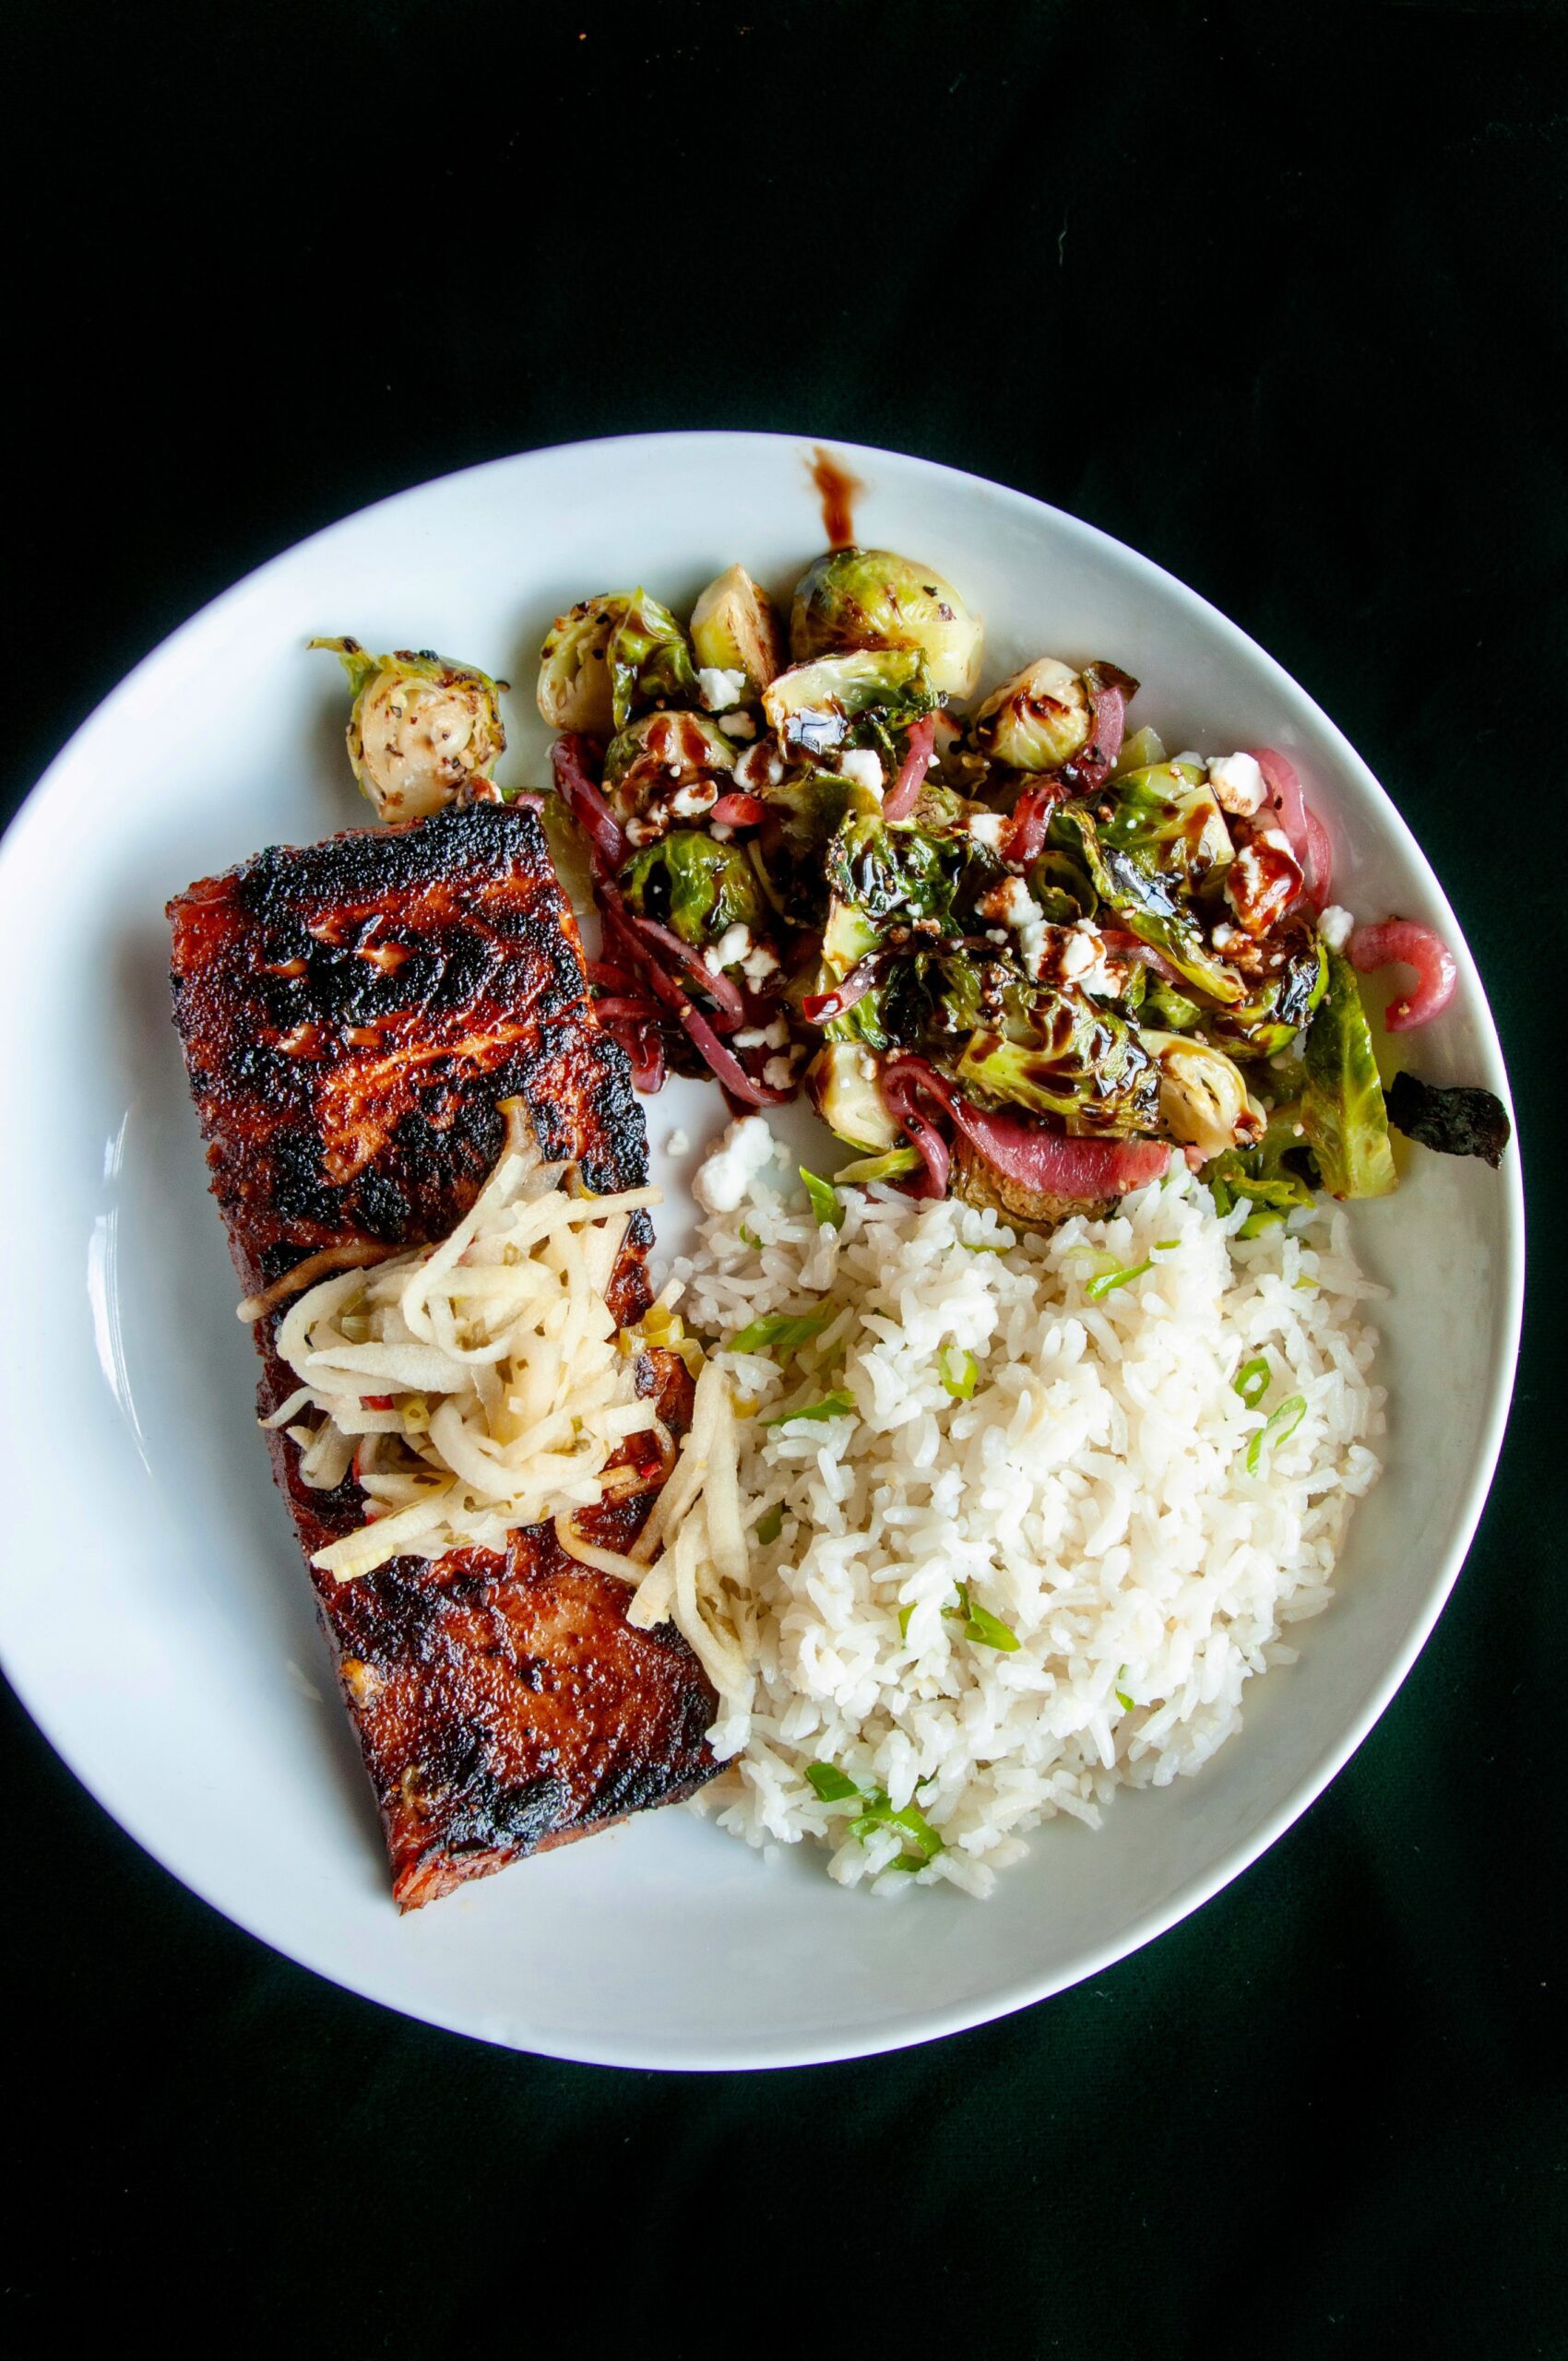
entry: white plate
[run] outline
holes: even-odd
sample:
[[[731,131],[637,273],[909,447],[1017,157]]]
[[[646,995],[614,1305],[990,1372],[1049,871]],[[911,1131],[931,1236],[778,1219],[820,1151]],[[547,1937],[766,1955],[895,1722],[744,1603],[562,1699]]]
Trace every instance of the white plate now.
[[[1243,1731],[1200,1776],[1118,1799],[1101,1833],[1053,1822],[984,1906],[941,1890],[886,1901],[839,1890],[803,1850],[769,1863],[685,1811],[667,1811],[489,1880],[405,1920],[390,1905],[377,1823],[252,1411],[255,1370],[167,1010],[165,897],[273,840],[303,841],[366,819],[342,757],[343,684],[335,663],[303,649],[309,635],[350,631],[370,645],[431,645],[513,679],[506,778],[542,778],[544,735],[531,713],[533,654],[552,614],[588,591],[641,581],[678,608],[733,559],[783,590],[823,540],[805,445],[783,437],[691,433],[580,445],[499,461],[395,498],[315,538],[227,593],[148,659],[76,736],[21,813],[0,856],[0,1093],[9,1132],[0,1204],[7,1527],[0,1639],[12,1680],[54,1745],[123,1826],[186,1883],[255,1934],[326,1975],[410,2014],[503,2044],[591,2061],[671,2068],[782,2065],[872,2053],[979,2023],[1062,1988],[1150,1940],[1236,1876],[1309,1804],[1372,1724],[1423,1642],[1462,1560],[1494,1465],[1512,1379],[1523,1281],[1519,1170],[1416,1155],[1398,1195],[1359,1215],[1362,1257],[1393,1286],[1381,1371],[1392,1392],[1389,1471],[1356,1519],[1334,1609],[1305,1629],[1303,1662],[1259,1685]],[[1422,1073],[1506,1088],[1492,1024],[1453,917],[1406,825],[1347,742],[1275,663],[1191,591],[1098,532],[1017,493],[911,458],[853,449],[861,539],[903,549],[944,570],[990,618],[987,679],[1040,651],[1115,658],[1146,683],[1134,713],[1179,746],[1273,742],[1293,753],[1339,845],[1339,896],[1368,916],[1394,910],[1435,923],[1456,951],[1462,982],[1453,1010],[1410,1047]],[[683,1084],[649,1107],[656,1163],[674,1197],[661,1236],[676,1237],[682,1179],[659,1151],[677,1123],[697,1142],[719,1121],[716,1092]]]

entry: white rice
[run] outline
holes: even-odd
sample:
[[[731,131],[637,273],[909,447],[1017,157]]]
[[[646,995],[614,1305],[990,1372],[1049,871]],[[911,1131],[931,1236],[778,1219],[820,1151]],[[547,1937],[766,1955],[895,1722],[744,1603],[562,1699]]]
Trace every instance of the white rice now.
[[[699,1801],[754,1846],[811,1839],[832,1847],[831,1875],[890,1891],[945,1880],[978,1896],[1027,1851],[1024,1833],[1062,1810],[1094,1826],[1117,1786],[1160,1785],[1200,1767],[1240,1726],[1243,1685],[1296,1655],[1281,1633],[1325,1607],[1352,1503],[1376,1480],[1384,1394],[1369,1379],[1377,1339],[1356,1308],[1382,1292],[1358,1272],[1345,1213],[1329,1205],[1241,1240],[1244,1204],[1222,1219],[1184,1166],[1099,1222],[1075,1219],[1044,1239],[955,1203],[915,1205],[888,1189],[842,1192],[843,1228],[816,1227],[799,1187],[732,1149],[720,1185],[697,1193],[709,1205],[742,1200],[704,1220],[695,1254],[672,1265],[689,1326],[727,1341],[761,1314],[833,1306],[833,1322],[782,1370],[768,1353],[719,1352],[739,1396],[759,1406],[742,1425],[741,1483],[750,1524],[783,1514],[777,1539],[752,1547],[751,1592],[736,1617],[757,1672],[750,1712],[733,1707],[712,1734],[731,1764]],[[852,1833],[855,1809],[819,1800],[805,1768],[826,1762],[899,1809],[913,1801],[943,1843],[919,1875],[891,1872],[906,1835],[884,1825]],[[764,1423],[781,1406],[837,1391],[852,1396],[854,1412],[820,1422]],[[1010,1652],[967,1638],[956,1588],[1018,1638]],[[1270,1382],[1258,1408],[1246,1408],[1233,1381],[1261,1355]],[[1292,1432],[1279,1420],[1247,1467],[1250,1442],[1293,1396],[1305,1404]],[[940,1382],[943,1347],[950,1376],[975,1361],[973,1398],[953,1398]],[[1091,1279],[1148,1260],[1148,1271],[1090,1299]]]

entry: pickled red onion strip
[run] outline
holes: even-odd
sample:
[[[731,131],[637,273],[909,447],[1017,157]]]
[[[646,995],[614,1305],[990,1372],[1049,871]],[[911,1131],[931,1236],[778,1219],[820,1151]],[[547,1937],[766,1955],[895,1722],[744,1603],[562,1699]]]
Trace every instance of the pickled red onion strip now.
[[[906,753],[896,782],[884,795],[883,814],[885,821],[898,821],[907,816],[914,805],[929,768],[934,742],[935,716],[928,715],[916,721],[909,730]]]
[[[1457,963],[1435,931],[1415,922],[1391,919],[1384,922],[1360,927],[1350,935],[1348,955],[1359,972],[1371,972],[1395,961],[1414,968],[1418,979],[1414,990],[1391,1002],[1384,1014],[1384,1024],[1391,1033],[1417,1028],[1440,1014],[1452,1001],[1457,985]]]

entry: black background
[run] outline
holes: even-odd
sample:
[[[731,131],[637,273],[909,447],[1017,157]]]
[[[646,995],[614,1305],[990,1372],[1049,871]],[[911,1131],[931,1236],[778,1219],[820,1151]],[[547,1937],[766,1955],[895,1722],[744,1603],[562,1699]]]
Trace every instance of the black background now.
[[[302,535],[391,490],[515,448],[646,427],[747,425],[887,444],[1001,478],[1096,521],[1188,579],[1275,652],[1350,733],[1421,835],[1491,986],[1529,1146],[1543,1147],[1559,1074],[1562,789],[1566,25],[1553,6],[719,5],[145,5],[82,11],[30,3],[9,12],[6,279],[15,421],[6,474],[20,565],[4,748],[13,800],[125,670],[210,595]],[[1502,1475],[1455,1600],[1398,1701],[1331,1791],[1263,1862],[1189,1923],[1089,1986],[996,2026],[901,2058],[763,2078],[662,2078],[532,2061],[403,2023],[272,1956],[177,1887],[119,1833],[8,1703],[0,1774],[12,1840],[7,2302],[27,2351],[55,2351],[91,2319],[173,2344],[445,2355],[567,2333],[590,2354],[941,2343],[986,2354],[1564,2353],[1564,2055],[1561,1945],[1548,1929],[1562,1891],[1562,1379],[1538,1159],[1535,1310]]]

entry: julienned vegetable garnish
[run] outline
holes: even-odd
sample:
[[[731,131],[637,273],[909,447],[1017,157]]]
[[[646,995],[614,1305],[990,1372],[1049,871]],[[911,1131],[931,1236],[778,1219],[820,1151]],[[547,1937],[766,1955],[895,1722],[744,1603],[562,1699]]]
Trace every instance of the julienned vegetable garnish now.
[[[605,943],[592,975],[601,1019],[626,1047],[639,1087],[657,1090],[669,1069],[715,1072],[733,1105],[762,1109],[805,1090],[854,1157],[831,1181],[803,1175],[819,1222],[842,1221],[836,1187],[889,1182],[916,1196],[953,1192],[1037,1228],[1160,1179],[1176,1154],[1202,1171],[1247,1239],[1308,1207],[1320,1186],[1345,1199],[1385,1194],[1396,1182],[1384,1096],[1356,972],[1401,959],[1417,971],[1417,989],[1389,1008],[1390,1027],[1418,1026],[1446,1005],[1457,971],[1431,930],[1397,919],[1360,927],[1330,902],[1333,850],[1289,761],[1276,750],[1170,753],[1153,729],[1127,726],[1138,683],[1111,661],[1041,656],[984,692],[982,623],[934,567],[888,551],[844,547],[815,560],[795,587],[785,630],[766,594],[736,564],[700,593],[687,632],[644,587],[599,594],[558,619],[544,645],[539,684],[558,789],[587,839]],[[1410,1119],[1411,1135],[1454,1153],[1500,1154],[1507,1121],[1488,1093],[1442,1110],[1431,1098]],[[1131,1268],[1094,1281],[1096,1300],[1141,1274]]]

